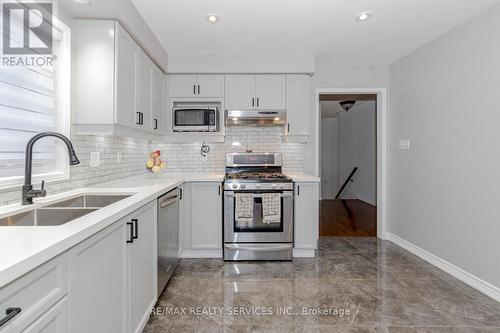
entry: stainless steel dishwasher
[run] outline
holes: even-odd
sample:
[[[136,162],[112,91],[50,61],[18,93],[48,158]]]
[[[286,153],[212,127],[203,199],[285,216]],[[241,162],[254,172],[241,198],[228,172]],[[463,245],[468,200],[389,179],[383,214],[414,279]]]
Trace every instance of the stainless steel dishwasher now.
[[[158,243],[158,296],[161,294],[173,273],[178,263],[179,239],[179,189],[177,188],[169,192],[158,198],[158,223],[157,227]]]

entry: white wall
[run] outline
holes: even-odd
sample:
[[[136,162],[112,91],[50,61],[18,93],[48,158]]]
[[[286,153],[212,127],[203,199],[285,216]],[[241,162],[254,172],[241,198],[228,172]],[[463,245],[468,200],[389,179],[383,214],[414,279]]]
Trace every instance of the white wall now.
[[[321,121],[321,146],[320,150],[321,154],[321,199],[327,200],[330,199],[334,199],[340,187],[339,182],[339,134],[338,132],[339,118],[323,118]]]
[[[377,162],[376,150],[377,146],[376,123],[376,101],[370,101],[355,106],[348,112],[340,112],[339,134],[340,150],[340,166],[339,171],[340,185],[345,181],[354,167],[359,167],[351,183],[350,183],[343,193],[342,198],[347,199],[358,199],[376,206],[377,181],[376,177],[377,173]]]
[[[453,30],[394,64],[390,68],[390,109],[388,118],[389,134],[389,232],[398,236],[480,278],[500,288],[500,194],[500,151],[497,145],[500,141],[500,110],[498,106],[498,95],[500,91],[500,6],[496,6]],[[398,139],[411,139],[411,150],[398,150]]]

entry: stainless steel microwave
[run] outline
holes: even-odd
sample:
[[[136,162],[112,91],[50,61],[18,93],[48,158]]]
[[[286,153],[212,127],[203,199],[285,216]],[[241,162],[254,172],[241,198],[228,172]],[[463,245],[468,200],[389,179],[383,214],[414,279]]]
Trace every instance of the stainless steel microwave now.
[[[173,104],[173,132],[215,132],[219,131],[219,117],[220,103],[209,103],[211,102],[203,103],[198,102],[196,103],[178,102]]]

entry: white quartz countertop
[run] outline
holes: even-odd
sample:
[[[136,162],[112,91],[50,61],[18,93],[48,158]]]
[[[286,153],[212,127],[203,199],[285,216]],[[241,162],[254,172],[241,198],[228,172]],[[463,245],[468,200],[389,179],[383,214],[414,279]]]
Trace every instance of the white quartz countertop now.
[[[197,175],[189,174],[161,174],[157,175],[150,174],[124,179],[50,196],[36,200],[34,205],[24,206],[19,204],[0,207],[0,218],[38,208],[43,206],[79,196],[83,194],[105,194],[132,195],[127,198],[59,226],[0,226],[0,287],[4,286],[31,270],[55,257],[103,229],[131,213],[149,202],[180,185],[186,182],[215,181],[223,181],[224,174],[201,174]]]
[[[306,173],[298,172],[285,172],[285,176],[286,175],[291,178],[292,178],[293,181],[300,182],[320,182],[320,178],[314,176]]]

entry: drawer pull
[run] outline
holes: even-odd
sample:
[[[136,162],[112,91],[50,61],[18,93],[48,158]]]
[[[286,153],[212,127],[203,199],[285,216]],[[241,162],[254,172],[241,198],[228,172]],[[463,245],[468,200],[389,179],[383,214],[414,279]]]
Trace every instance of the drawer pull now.
[[[15,308],[11,307],[6,309],[6,315],[4,318],[0,319],[0,327],[7,323],[8,322],[12,319],[18,314],[22,311],[22,309],[17,307]]]

